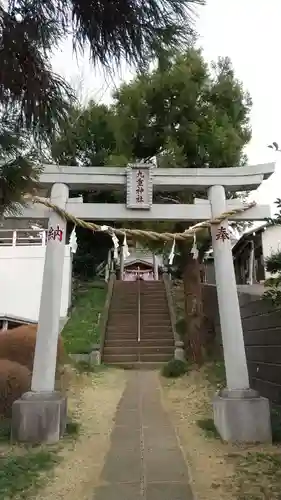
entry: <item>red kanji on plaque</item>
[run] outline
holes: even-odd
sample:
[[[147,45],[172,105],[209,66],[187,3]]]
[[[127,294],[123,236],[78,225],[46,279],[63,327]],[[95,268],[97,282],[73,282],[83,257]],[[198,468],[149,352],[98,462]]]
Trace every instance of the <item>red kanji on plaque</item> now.
[[[216,240],[217,240],[221,239],[223,242],[228,239],[229,241],[230,237],[229,234],[227,230],[227,229],[222,226],[218,229],[216,236]]]
[[[63,231],[64,230],[60,229],[59,224],[56,229],[52,229],[54,228],[51,226],[48,231],[48,241],[53,240],[59,240],[61,243],[63,235]]]

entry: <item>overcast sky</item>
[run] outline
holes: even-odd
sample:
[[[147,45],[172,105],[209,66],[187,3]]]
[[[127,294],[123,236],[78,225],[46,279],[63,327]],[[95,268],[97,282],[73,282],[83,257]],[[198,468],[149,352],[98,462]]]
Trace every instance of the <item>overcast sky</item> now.
[[[253,136],[251,142],[246,150],[250,165],[272,161],[276,161],[276,173],[258,189],[258,193],[253,193],[252,197],[258,201],[272,204],[277,197],[281,197],[281,153],[275,153],[266,146],[273,141],[281,142],[280,116],[281,112],[280,55],[281,0],[208,0],[207,5],[198,10],[197,29],[199,36],[199,44],[203,49],[207,61],[215,60],[219,56],[229,56],[233,63],[236,75],[243,83],[245,88],[249,91],[253,100],[253,107],[251,115],[251,120]],[[84,101],[92,97],[98,101],[109,102],[111,92],[123,79],[129,80],[133,75],[125,68],[113,79],[97,68],[91,67],[88,56],[76,58],[72,53],[71,41],[69,39],[53,57],[53,69],[68,79],[75,87],[79,87],[79,81],[83,81],[80,91]]]

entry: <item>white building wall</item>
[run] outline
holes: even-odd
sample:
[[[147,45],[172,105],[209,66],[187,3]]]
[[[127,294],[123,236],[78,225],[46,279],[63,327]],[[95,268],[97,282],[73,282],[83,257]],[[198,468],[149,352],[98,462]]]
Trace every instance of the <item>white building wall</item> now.
[[[262,232],[262,244],[264,260],[265,262],[266,258],[271,256],[271,254],[276,252],[281,251],[281,226],[270,226],[272,227],[267,227],[265,231]],[[270,278],[271,274],[267,272],[265,274],[266,279]]]
[[[38,321],[42,284],[46,246],[28,246],[0,246],[0,315],[10,315],[23,318],[29,320]],[[71,301],[71,281],[72,261],[70,247],[66,244],[63,278],[63,289],[60,315],[62,318],[67,316],[67,312]]]

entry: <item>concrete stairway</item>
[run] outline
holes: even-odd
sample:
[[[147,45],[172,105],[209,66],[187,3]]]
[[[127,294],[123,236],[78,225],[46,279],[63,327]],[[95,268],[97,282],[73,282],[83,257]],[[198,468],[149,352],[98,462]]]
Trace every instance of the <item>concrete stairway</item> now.
[[[174,347],[174,342],[167,302],[165,287],[163,281],[139,282],[128,282],[116,281],[110,308],[103,355],[103,362],[107,364],[130,365],[141,364],[145,366],[152,365],[161,364],[169,360],[173,357]],[[140,290],[140,339],[138,342],[138,294]]]

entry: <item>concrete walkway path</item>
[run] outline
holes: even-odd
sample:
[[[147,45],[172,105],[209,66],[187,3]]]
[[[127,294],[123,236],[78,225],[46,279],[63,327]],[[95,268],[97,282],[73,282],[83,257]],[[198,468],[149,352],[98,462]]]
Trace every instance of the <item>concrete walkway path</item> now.
[[[128,378],[126,387],[117,409],[114,428],[111,437],[111,446],[107,456],[101,479],[102,483],[95,491],[94,500],[192,500],[193,498],[189,482],[188,470],[178,443],[174,429],[161,403],[159,378],[156,371],[131,371],[127,373]]]

